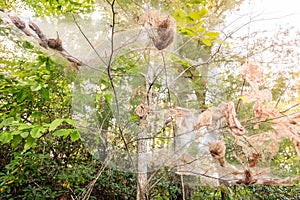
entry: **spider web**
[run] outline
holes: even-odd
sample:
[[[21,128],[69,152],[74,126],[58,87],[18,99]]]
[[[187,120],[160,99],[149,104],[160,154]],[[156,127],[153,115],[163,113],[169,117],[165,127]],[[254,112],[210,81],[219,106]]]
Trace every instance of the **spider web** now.
[[[287,171],[283,173],[271,164],[273,158],[284,153],[288,153],[285,157],[300,156],[300,112],[290,112],[300,104],[297,104],[281,112],[269,106],[268,102],[272,101],[272,93],[267,89],[261,89],[262,77],[263,73],[260,67],[248,62],[241,72],[242,77],[249,85],[246,91],[242,91],[241,99],[251,105],[255,117],[248,121],[240,122],[235,109],[236,105],[232,102],[225,102],[205,110],[198,110],[199,104],[191,84],[185,76],[186,69],[179,69],[176,64],[176,58],[187,60],[178,52],[185,44],[183,39],[178,35],[172,39],[173,43],[169,45],[171,40],[156,40],[155,37],[165,37],[172,33],[169,29],[165,31],[159,27],[145,27],[134,30],[121,32],[114,36],[114,43],[109,39],[96,46],[96,50],[89,54],[86,66],[81,67],[74,85],[73,96],[73,116],[86,146],[96,158],[109,162],[109,166],[117,169],[145,173],[168,165],[179,174],[202,176],[203,183],[213,185],[222,181],[226,183],[262,184],[267,185],[291,185],[300,178]],[[291,141],[293,150],[279,151],[281,144],[285,140]],[[271,123],[266,132],[263,128],[260,132],[251,135],[247,130],[251,128],[258,130],[267,122]],[[299,161],[284,166],[294,165],[299,168]],[[108,65],[112,73],[108,76]]]
[[[278,152],[279,144],[284,137],[293,140],[297,151],[299,146],[299,132],[292,134],[286,133],[278,137],[275,132],[262,133],[254,136],[246,136],[246,130],[237,118],[234,102],[227,102],[205,110],[198,110],[200,106],[191,84],[184,76],[186,71],[176,67],[176,58],[185,59],[177,52],[184,44],[183,38],[179,35],[175,35],[173,43],[167,48],[161,51],[153,43],[153,37],[158,30],[152,27],[142,27],[137,29],[118,33],[114,37],[114,42],[108,39],[95,46],[96,50],[89,54],[87,61],[88,65],[81,68],[74,84],[73,101],[74,118],[86,146],[96,158],[105,161],[109,161],[109,166],[120,170],[144,173],[168,166],[180,174],[201,176],[202,184],[216,185],[221,181],[228,183],[263,184],[267,185],[284,184],[291,184],[299,178],[278,178],[271,172],[270,161]],[[254,110],[258,113],[256,117],[263,122],[266,118],[261,119],[263,113],[269,118],[273,113],[265,114],[260,101],[258,93],[267,91],[259,91],[257,83],[250,78],[256,78],[249,72],[244,72],[244,79],[248,81],[255,94],[247,95],[246,91],[244,98],[256,97]],[[108,65],[112,72],[112,76],[108,76],[107,69]],[[234,161],[226,162],[226,158],[231,157]],[[292,115],[292,119],[297,119],[299,115]],[[244,69],[252,69],[250,64]],[[224,128],[228,128],[224,136]],[[140,168],[141,162],[144,167]]]

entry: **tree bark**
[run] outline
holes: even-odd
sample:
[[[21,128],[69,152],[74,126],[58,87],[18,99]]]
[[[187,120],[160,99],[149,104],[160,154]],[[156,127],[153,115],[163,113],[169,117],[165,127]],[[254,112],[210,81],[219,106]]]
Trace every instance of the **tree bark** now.
[[[147,134],[147,130],[146,126],[147,122],[145,119],[141,119],[140,124],[140,129],[138,135],[138,142],[137,165],[137,191],[137,200],[146,200],[147,198],[147,193],[146,189],[147,183],[147,141],[144,139],[141,138],[146,138]]]
[[[227,198],[227,196],[225,192],[221,191],[221,200],[226,200]]]

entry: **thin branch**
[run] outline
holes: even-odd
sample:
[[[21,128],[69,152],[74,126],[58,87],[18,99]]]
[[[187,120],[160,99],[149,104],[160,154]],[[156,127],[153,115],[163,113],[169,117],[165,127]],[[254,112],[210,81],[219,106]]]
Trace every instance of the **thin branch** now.
[[[111,156],[107,158],[102,166],[98,172],[94,180],[88,185],[88,189],[85,193],[85,194],[82,199],[83,200],[88,200],[93,189],[95,184],[101,175],[103,171],[104,171],[108,164],[112,156]]]
[[[160,168],[158,169],[153,173],[151,174],[150,178],[148,178],[146,185],[146,186],[150,185],[151,180],[153,179],[155,175],[157,175],[160,170]],[[151,185],[148,190],[149,191],[159,183],[159,182],[163,177],[162,175],[162,177],[158,179],[155,183],[151,184]]]
[[[225,41],[229,38],[233,36],[232,35],[241,29],[250,24],[254,22],[267,21],[271,20],[280,19],[294,15],[292,14],[288,14],[290,15],[286,15],[278,17],[263,19],[259,19],[253,20],[251,19],[250,21],[243,24],[232,31],[228,34],[225,34],[224,32],[225,38],[222,40]],[[221,48],[223,45],[224,44],[220,44],[215,52],[209,57],[207,61],[199,64],[195,65],[196,66],[207,64],[210,64],[216,55],[220,52]]]
[[[279,112],[282,114],[300,105],[300,103],[298,103],[282,111]]]
[[[74,22],[79,30],[86,40],[90,46],[94,51],[98,57],[103,63],[103,64],[107,65],[107,64],[103,59],[95,48],[94,46],[85,34],[79,25],[73,13],[72,16]]]
[[[285,89],[281,92],[277,101],[274,107],[274,108],[278,108],[277,107],[283,95],[287,90],[290,85],[290,83],[287,85],[286,85]]]
[[[250,119],[244,122],[240,122],[243,124],[244,123],[254,124],[261,123],[269,122],[274,120],[279,119],[290,116],[296,114],[300,113],[298,112],[296,112],[285,115],[282,113],[286,112],[291,109],[299,105],[300,105],[300,103],[297,104],[285,110],[280,112],[280,113],[284,115],[276,117],[270,118],[268,118],[264,120],[260,121],[248,122],[249,121],[255,119],[255,118]]]
[[[149,85],[146,93],[146,97],[147,105],[150,106],[150,100],[149,96],[152,88],[154,84],[158,78],[161,73],[162,73],[163,69],[161,69],[158,73],[154,78],[154,79]],[[143,75],[145,78],[146,80],[146,75]]]
[[[243,94],[246,82],[246,79],[244,79],[243,82],[240,94],[241,97]],[[236,109],[236,113],[238,113],[239,106],[241,102],[241,98],[239,98],[239,99],[236,106],[235,111]]]
[[[117,94],[117,93],[113,79],[112,72],[111,74],[111,69],[113,61],[114,51],[114,42],[116,18],[116,14],[114,4],[115,4],[115,0],[112,1],[111,3],[107,0],[108,3],[111,7],[112,16],[111,33],[111,50],[109,58],[107,65],[107,73],[111,87],[112,87],[113,92],[116,106],[117,114],[116,118],[119,132],[121,137],[122,142],[123,141],[125,148],[133,167],[135,167],[134,162],[129,150],[128,144],[123,133],[123,131],[121,127],[120,110],[119,105],[119,100]]]
[[[167,72],[165,59],[164,54],[162,51],[161,54],[163,62],[163,66],[165,74],[166,86],[166,88],[168,96],[168,100],[169,104],[168,106],[170,107],[171,105],[171,98],[169,85],[168,80],[168,76]]]
[[[224,182],[228,181],[228,180],[217,177],[211,176],[204,173],[200,173],[188,170],[181,170],[176,172],[180,174],[185,173],[187,173],[196,175],[201,176],[208,178],[215,179],[213,180],[226,181]]]
[[[182,191],[183,200],[185,200],[185,194],[184,181],[182,173],[180,176],[181,179]]]

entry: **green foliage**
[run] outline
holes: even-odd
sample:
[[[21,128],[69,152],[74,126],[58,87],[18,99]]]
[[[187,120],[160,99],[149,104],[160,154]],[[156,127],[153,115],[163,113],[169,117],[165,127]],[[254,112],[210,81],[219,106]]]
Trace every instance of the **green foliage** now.
[[[12,1],[6,0],[2,0],[4,1],[0,1],[0,9],[5,10],[3,9],[11,8],[13,4]]]
[[[73,142],[70,140],[58,140],[54,138],[48,138],[45,145],[40,145],[33,151],[29,151],[25,153],[18,152],[14,152],[11,158],[5,158],[6,162],[5,167],[0,165],[0,196],[6,199],[58,199],[63,197],[68,199],[75,198],[80,198],[86,190],[86,186],[95,178],[97,172],[101,167],[101,162],[92,159],[89,153],[85,151],[80,141]],[[110,170],[106,170],[100,177],[96,184],[90,199],[108,199],[112,198],[133,199],[135,192],[135,187],[136,183],[133,173],[128,173]],[[54,144],[55,141],[60,143],[57,145]],[[4,155],[3,149],[0,155]]]
[[[0,8],[5,9],[14,9],[14,6],[19,7],[25,7],[32,9],[37,16],[55,16],[62,15],[68,13],[90,13],[94,8],[95,4],[94,0],[24,0],[20,2],[21,1],[13,0],[5,0],[1,3],[0,4]]]
[[[0,199],[55,199],[64,198],[68,199],[77,198],[82,198],[87,189],[86,187],[96,176],[97,172],[102,166],[101,162],[93,159],[90,154],[82,144],[81,140],[73,141],[69,138],[64,139],[49,135],[46,137],[42,138],[35,148],[25,152],[14,150],[14,152],[8,144],[1,144],[0,153]],[[102,173],[93,190],[90,199],[134,199],[136,192],[136,183],[135,174],[130,172],[123,172],[107,169]]]
[[[237,200],[235,199],[244,200],[252,200],[267,199],[274,200],[281,199],[285,200],[292,199],[299,199],[299,194],[300,188],[296,185],[291,187],[271,186],[252,185],[248,186],[244,185],[237,185],[233,186],[226,187],[222,186],[217,188],[207,187],[199,187],[195,189],[193,199],[197,200],[204,199],[210,200],[217,199],[221,199],[222,193],[221,195],[221,191],[227,200]]]
[[[166,168],[161,169],[157,174],[152,180],[151,183],[156,183],[155,187],[152,188],[149,192],[149,199],[165,200],[174,199],[182,199],[182,190],[180,182],[180,177],[176,174],[166,167]]]
[[[296,151],[295,152],[295,147],[292,141],[288,140],[289,139],[284,139],[280,144],[280,148],[278,153],[277,154],[272,160],[271,167],[272,165],[272,173],[279,176],[280,177],[290,177],[292,173],[292,175],[298,175],[299,177],[300,173],[299,169],[300,163],[299,158]]]
[[[99,199],[135,199],[136,197],[136,181],[135,174],[130,172],[125,172],[107,169],[101,175],[98,182],[96,183],[94,193],[98,200]]]
[[[280,76],[279,75],[276,81],[276,83],[272,88],[272,96],[275,101],[281,100],[280,99],[282,95],[283,95],[287,88],[287,84],[288,78],[283,75]]]
[[[73,128],[75,124],[72,120],[68,119],[70,116],[70,105],[71,97],[68,85],[69,80],[65,78],[62,72],[64,65],[57,63],[51,58],[43,53],[33,49],[34,45],[28,42],[22,42],[15,40],[15,50],[20,51],[20,56],[13,59],[13,60],[8,57],[0,57],[0,64],[5,67],[0,67],[1,75],[0,90],[1,94],[0,99],[0,143],[10,143],[13,148],[19,148],[22,144],[25,152],[36,145],[39,139],[46,136],[47,134],[52,133],[57,136],[62,136],[66,137],[70,135],[73,141],[81,138]],[[63,133],[58,134],[56,129],[62,129],[67,130]],[[31,53],[31,57],[26,57],[27,53]],[[10,52],[6,52],[8,56]]]
[[[215,42],[219,35],[219,33],[217,32],[208,31],[206,27],[205,26],[206,22],[204,17],[208,14],[208,10],[204,7],[201,7],[200,10],[196,10],[189,13],[185,13],[183,10],[179,9],[175,10],[173,14],[173,16],[177,23],[177,27],[179,32],[189,37],[199,38],[202,43],[207,46],[212,46],[212,43]]]
[[[0,44],[0,136],[0,196],[6,199],[80,199],[102,165],[100,161],[94,160],[90,154],[86,151],[81,140],[81,136],[75,128],[75,124],[71,118],[71,97],[69,85],[73,76],[64,72],[67,63],[61,61],[42,52],[31,42],[24,42],[12,36],[10,28],[0,25],[0,34],[9,39],[13,44],[12,50],[5,48],[5,44]],[[213,44],[218,42],[219,32],[212,31],[209,13],[219,8],[210,7],[219,1],[212,1],[192,0],[181,2],[169,0],[163,7],[161,1],[151,1],[153,6],[160,6],[163,10],[172,11],[178,26],[178,31],[185,36],[182,40],[185,46],[178,51],[179,57],[198,61],[198,59],[207,60],[211,55]],[[131,83],[137,95],[129,99],[131,108],[130,113],[126,113],[130,121],[136,124],[138,120],[134,108],[144,101],[145,95],[144,87],[145,81],[140,79],[142,70],[139,66],[145,66],[149,63],[147,51],[126,53],[114,60],[111,70],[115,83]],[[300,192],[298,187],[280,187],[246,186],[238,186],[211,188],[213,187],[195,187],[193,199],[220,199],[225,194],[228,199],[285,199],[292,198]],[[137,185],[134,173],[106,169],[101,175],[89,199],[135,199]],[[24,0],[23,2],[38,15],[56,16],[68,13],[88,13],[94,10],[94,0],[58,0],[48,1]],[[178,71],[185,71],[183,75],[197,97],[199,108],[206,108],[208,86],[207,75],[208,67],[201,67],[174,56],[173,63]],[[157,173],[150,182],[149,197],[153,199],[181,199],[183,194],[179,177],[168,168],[164,168]],[[113,97],[108,79],[100,79],[101,91],[90,99],[97,102],[97,119],[103,130],[112,130],[112,107]],[[279,167],[274,170],[275,175],[284,176],[286,172],[299,174],[296,151],[291,151],[294,145],[289,141],[283,141],[278,154],[271,163]],[[222,81],[217,87],[221,88],[226,101],[234,99],[237,101],[241,90],[242,82],[228,70],[223,74]],[[286,84],[286,78],[279,78],[272,92],[274,99],[278,99],[284,91]],[[249,112],[254,104],[246,103],[241,105],[238,111],[239,119],[245,119],[254,115]],[[246,126],[247,130],[252,134],[271,129],[270,124],[264,122],[258,131]],[[137,9],[136,2],[118,1],[126,10]],[[0,1],[0,8],[11,8],[16,1]],[[154,83],[152,88],[162,95],[163,84]],[[128,92],[122,88],[116,91],[128,99]],[[197,154],[199,148],[193,145],[189,153]],[[237,163],[233,156],[225,158],[231,163]],[[119,135],[115,133],[114,141],[120,143]],[[233,151],[234,146],[227,144],[227,151]],[[117,20],[123,21],[121,11],[117,16]],[[166,140],[158,139],[158,145],[164,144]],[[135,151],[137,146],[131,145],[130,150]],[[166,134],[170,131],[166,129],[159,134]],[[232,6],[221,1],[220,5]],[[145,60],[140,58],[143,53]],[[232,142],[233,138],[227,138]]]

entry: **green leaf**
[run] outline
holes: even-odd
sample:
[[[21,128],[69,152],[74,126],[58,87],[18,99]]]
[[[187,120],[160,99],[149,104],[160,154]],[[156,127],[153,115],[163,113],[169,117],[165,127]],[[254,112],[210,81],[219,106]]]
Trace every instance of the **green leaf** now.
[[[36,143],[36,139],[29,136],[26,138],[26,139],[23,152],[24,152],[31,148],[35,147]]]
[[[194,24],[195,22],[195,21],[192,17],[188,16],[186,16],[185,20],[186,18],[186,23],[190,24]]]
[[[203,6],[200,10],[199,14],[200,18],[201,18],[206,15],[208,14],[208,10],[204,7]]]
[[[18,130],[14,130],[10,133],[13,135],[20,135],[21,133],[21,131],[17,129]]]
[[[250,103],[250,100],[245,96],[239,96],[239,100],[240,98],[243,102],[247,103]]]
[[[22,132],[20,135],[22,138],[26,138],[29,134],[29,132],[25,131],[26,132]]]
[[[7,131],[3,132],[0,134],[0,141],[5,144],[6,143],[10,142],[13,138],[13,136],[11,132]]]
[[[32,125],[22,124],[20,124],[18,128],[18,130],[22,131],[23,130],[29,129],[33,126]]]
[[[198,33],[202,33],[206,31],[206,28],[202,27],[198,27],[197,25],[197,31]]]
[[[43,113],[38,111],[37,112],[33,112],[30,116],[30,118],[37,118],[41,117]]]
[[[30,91],[38,91],[42,88],[40,84],[36,82],[32,85],[31,85],[30,89],[32,90]]]
[[[13,139],[11,143],[11,144],[13,148],[17,147],[20,142],[21,142],[23,138],[19,135],[14,135]]]
[[[208,46],[211,46],[212,45],[210,41],[211,40],[205,39],[207,38],[203,38],[201,39],[204,44]]]
[[[135,115],[131,116],[130,115],[130,120],[133,121],[138,121],[139,119],[139,117]]]
[[[23,43],[23,47],[27,49],[33,49],[34,47],[30,42],[26,41]]]
[[[50,100],[50,92],[48,88],[43,88],[40,90],[42,98],[48,101]]]
[[[18,98],[16,99],[18,103],[22,102],[26,99],[28,95],[28,91],[23,90],[19,91],[19,92],[16,97]]]
[[[38,138],[42,136],[43,132],[42,131],[42,127],[37,127],[33,128],[30,132],[30,135],[34,138]]]
[[[193,12],[188,15],[188,16],[194,20],[194,21],[198,20],[202,20],[200,19],[202,18],[199,12]]]
[[[194,31],[189,28],[183,28],[185,29],[181,29],[180,32],[185,35],[192,36],[190,37],[197,36],[194,32],[192,32]]]
[[[9,118],[3,120],[0,124],[0,128],[10,125],[11,125],[14,120],[14,118],[13,117],[9,117]]]
[[[207,39],[214,40],[218,37],[220,33],[218,32],[207,32],[203,34],[203,36],[207,36],[209,38]]]
[[[64,119],[56,119],[50,124],[49,128],[49,131],[52,131],[55,130],[63,121],[64,123]]]
[[[51,71],[51,63],[49,58],[48,56],[45,62],[45,66],[48,71]]]
[[[65,119],[64,121],[69,124],[73,126],[75,126],[75,121],[71,119]]]
[[[80,139],[80,135],[77,131],[73,131],[70,135],[72,141],[76,141],[76,140]]]
[[[177,20],[181,20],[184,16],[184,11],[180,9],[176,9],[173,14],[174,19]]]
[[[60,136],[66,137],[71,133],[72,129],[61,129],[56,131],[52,134],[55,136],[62,137]]]
[[[82,4],[75,1],[72,1],[70,0],[70,3],[77,6],[81,6]]]
[[[109,102],[113,99],[113,95],[111,94],[105,94],[104,97],[107,102]]]

